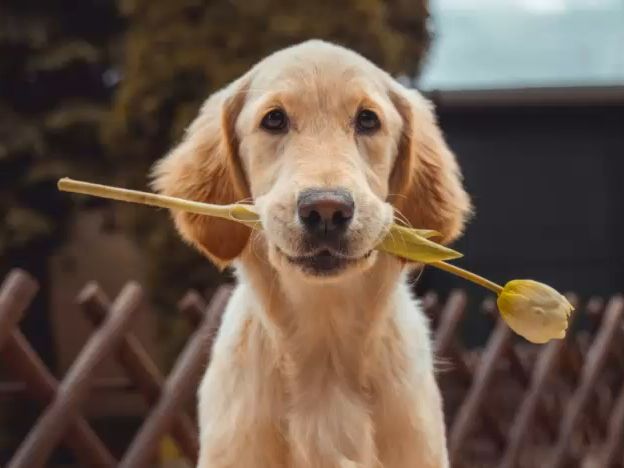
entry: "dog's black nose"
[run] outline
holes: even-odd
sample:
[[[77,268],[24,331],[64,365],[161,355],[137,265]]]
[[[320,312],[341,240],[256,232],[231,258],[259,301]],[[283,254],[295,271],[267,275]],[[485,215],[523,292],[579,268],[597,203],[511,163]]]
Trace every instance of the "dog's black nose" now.
[[[341,189],[309,189],[302,192],[299,196],[297,204],[299,218],[309,234],[319,237],[327,237],[343,233],[351,222],[353,216],[355,204],[351,195],[348,191]]]

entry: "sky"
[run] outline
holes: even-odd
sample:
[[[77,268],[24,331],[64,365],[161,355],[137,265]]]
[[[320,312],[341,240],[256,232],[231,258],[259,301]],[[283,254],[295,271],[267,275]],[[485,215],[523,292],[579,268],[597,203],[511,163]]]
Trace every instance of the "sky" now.
[[[434,42],[418,84],[422,89],[482,89],[596,85],[624,85],[624,0],[432,0]]]

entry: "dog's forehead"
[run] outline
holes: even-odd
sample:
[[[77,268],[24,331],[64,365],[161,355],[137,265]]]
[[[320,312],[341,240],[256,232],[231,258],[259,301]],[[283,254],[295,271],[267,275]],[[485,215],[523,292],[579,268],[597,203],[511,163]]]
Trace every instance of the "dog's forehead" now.
[[[357,53],[342,47],[320,41],[309,41],[302,44],[281,50],[266,58],[256,65],[250,89],[253,94],[261,94],[267,90],[281,91],[296,93],[304,92],[308,93],[315,92],[327,95],[340,90],[344,92],[346,87],[355,92],[362,91],[379,91],[383,89],[384,72],[372,63]]]

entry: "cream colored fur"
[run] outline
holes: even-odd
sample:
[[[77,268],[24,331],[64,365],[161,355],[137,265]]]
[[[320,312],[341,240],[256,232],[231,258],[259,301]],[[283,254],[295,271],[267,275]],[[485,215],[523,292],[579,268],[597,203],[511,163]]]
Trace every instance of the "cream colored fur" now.
[[[174,212],[177,227],[185,238],[219,265],[234,264],[238,283],[227,308],[199,394],[200,452],[198,468],[292,468],[445,468],[448,464],[441,399],[435,379],[428,323],[411,294],[406,281],[409,267],[395,257],[377,252],[367,256],[398,213],[413,226],[440,230],[446,243],[460,234],[470,207],[454,157],[445,144],[428,103],[417,92],[408,90],[361,56],[340,47],[318,41],[310,41],[269,56],[228,87],[209,98],[184,140],[155,169],[155,188],[167,194],[214,203],[229,203],[251,197],[259,210],[265,231],[251,233],[238,224]],[[349,232],[350,254],[358,260],[346,272],[327,278],[309,277],[286,259],[300,251],[301,228],[295,215],[297,194],[308,187],[337,187],[347,188],[355,199],[356,211]],[[263,115],[276,105],[287,111],[292,127],[283,135],[270,135],[257,126]],[[362,107],[376,111],[383,125],[376,135],[354,135],[352,118]]]

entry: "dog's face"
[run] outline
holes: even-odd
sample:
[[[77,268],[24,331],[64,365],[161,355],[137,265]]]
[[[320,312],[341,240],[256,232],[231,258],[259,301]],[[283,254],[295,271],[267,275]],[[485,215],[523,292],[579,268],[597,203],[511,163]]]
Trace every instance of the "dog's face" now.
[[[406,89],[365,59],[346,49],[317,41],[311,41],[274,54],[258,64],[249,73],[209,99],[182,143],[160,162],[156,169],[155,187],[167,194],[210,203],[232,203],[251,197],[260,215],[269,258],[275,267],[313,278],[330,278],[367,268],[376,260],[375,247],[385,234],[395,217],[416,227],[437,229],[448,242],[459,234],[469,209],[468,199],[461,185],[458,169],[440,134],[427,102],[415,92]],[[175,220],[181,233],[218,263],[227,262],[238,256],[250,241],[248,228],[229,222],[178,213]]]
[[[353,61],[342,63],[340,50],[304,55],[291,50],[289,55],[272,57],[265,64],[273,73],[260,73],[251,81],[245,105],[237,119],[236,132],[239,137],[239,153],[252,197],[260,215],[268,243],[271,261],[281,268],[292,267],[311,276],[332,276],[367,266],[374,261],[374,249],[393,221],[393,208],[387,200],[391,172],[395,162],[402,121],[379,77],[371,76],[369,63]]]

